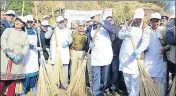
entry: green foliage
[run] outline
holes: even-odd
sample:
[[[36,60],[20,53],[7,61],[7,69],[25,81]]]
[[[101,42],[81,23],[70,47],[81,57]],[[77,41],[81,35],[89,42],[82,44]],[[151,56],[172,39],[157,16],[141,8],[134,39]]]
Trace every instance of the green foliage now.
[[[11,1],[9,5],[7,7],[8,10],[15,10],[17,14],[17,15],[21,15],[22,13],[23,1]],[[31,7],[32,8],[33,7],[33,3],[29,1],[25,1],[24,8],[24,13],[22,14],[26,15],[31,13],[32,11]]]

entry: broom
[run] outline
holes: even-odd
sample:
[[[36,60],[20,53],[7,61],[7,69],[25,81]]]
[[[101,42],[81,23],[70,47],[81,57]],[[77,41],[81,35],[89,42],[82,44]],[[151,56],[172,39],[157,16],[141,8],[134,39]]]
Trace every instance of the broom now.
[[[138,66],[140,77],[140,91],[139,95],[142,96],[160,96],[159,91],[155,84],[151,78],[146,71],[142,63],[142,59],[141,61],[138,57],[137,60]],[[134,42],[132,38],[130,38],[134,51],[136,47],[135,46]],[[119,4],[120,9],[122,14],[123,14],[122,8],[121,9],[121,4]],[[124,14],[123,17],[126,21]],[[130,25],[134,22],[132,21]],[[127,29],[128,29],[128,28],[126,25]]]
[[[54,96],[58,94],[60,92],[57,90],[57,86],[54,86],[54,85],[50,78],[48,73],[47,72],[46,67],[46,63],[43,53],[43,51],[40,51],[40,67],[38,80],[37,89],[38,89],[37,96]],[[41,41],[40,34],[38,31],[38,35],[40,47],[41,47]],[[37,15],[37,11],[36,0],[35,2],[35,7],[36,17]]]
[[[176,75],[173,80],[171,88],[169,94],[169,96],[176,96]]]
[[[86,66],[88,57],[88,55],[91,49],[89,47],[89,49],[85,56],[81,59],[80,59],[78,63],[82,63],[78,65],[81,65],[76,72],[75,76],[70,83],[70,84],[67,90],[67,94],[70,96],[87,96],[86,84],[85,79]],[[92,42],[93,44],[96,37],[97,33],[100,28],[100,25],[98,25],[98,28],[96,30],[92,39]],[[103,10],[101,17],[102,19],[103,17],[103,15],[105,10]]]

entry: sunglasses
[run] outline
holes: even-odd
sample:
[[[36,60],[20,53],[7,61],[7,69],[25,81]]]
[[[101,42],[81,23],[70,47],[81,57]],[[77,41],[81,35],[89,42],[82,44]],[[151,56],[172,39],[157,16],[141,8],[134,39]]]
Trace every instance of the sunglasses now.
[[[64,23],[64,20],[63,20],[57,23],[61,24]]]
[[[15,15],[13,14],[7,14],[7,16],[15,17]]]
[[[28,21],[26,22],[32,24],[34,22],[32,21]]]

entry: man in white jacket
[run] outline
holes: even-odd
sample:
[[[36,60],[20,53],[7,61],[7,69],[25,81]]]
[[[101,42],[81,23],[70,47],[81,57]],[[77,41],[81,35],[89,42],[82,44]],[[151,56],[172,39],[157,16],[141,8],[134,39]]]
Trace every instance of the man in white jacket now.
[[[60,58],[61,58],[62,63],[65,70],[64,69],[65,73],[66,79],[67,84],[63,85],[61,85],[61,87],[66,88],[67,88],[68,84],[68,66],[70,59],[69,45],[72,43],[71,31],[70,29],[65,28],[64,22],[64,18],[61,16],[59,16],[55,19],[57,19],[57,23],[56,23],[57,25],[55,30],[55,34],[52,35],[51,42],[50,41],[51,47],[51,52],[52,64],[54,64],[55,60],[55,59]],[[57,49],[58,47],[60,57],[56,57],[56,46],[58,46]]]
[[[91,53],[91,57],[92,75],[92,86],[93,96],[103,96],[104,93],[107,87],[107,83],[109,74],[109,67],[113,57],[112,46],[111,47],[111,42],[109,34],[112,34],[116,32],[116,30],[114,26],[108,21],[104,21],[100,18],[100,14],[95,13],[95,14],[92,15],[91,18],[93,20],[94,24],[90,25],[88,29],[89,30],[88,35],[88,41],[90,44],[89,48],[93,49],[92,50]],[[95,40],[94,38],[94,42],[92,42],[92,38],[93,38],[96,31],[98,31]],[[100,28],[97,27],[100,26]]]
[[[118,35],[120,39],[124,39],[123,40],[120,51],[119,57],[120,63],[119,70],[123,72],[125,82],[129,95],[130,96],[138,96],[139,94],[140,87],[139,84],[139,75],[138,64],[136,58],[138,58],[141,53],[142,52],[146,49],[149,42],[148,36],[149,34],[144,31],[143,33],[142,27],[144,26],[143,20],[144,18],[144,10],[141,8],[139,8],[135,10],[134,16],[132,21],[127,30],[124,26],[119,32],[119,35]],[[131,41],[131,39],[134,43],[135,49]]]

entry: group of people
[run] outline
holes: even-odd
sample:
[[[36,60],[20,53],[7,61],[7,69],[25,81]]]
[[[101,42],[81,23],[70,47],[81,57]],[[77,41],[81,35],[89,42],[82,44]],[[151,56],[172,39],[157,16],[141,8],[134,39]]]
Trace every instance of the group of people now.
[[[40,56],[39,51],[43,51],[44,58],[46,62],[54,65],[57,58],[60,58],[62,63],[66,82],[57,85],[60,88],[67,89],[70,82],[73,79],[76,72],[80,66],[79,60],[88,52],[88,58],[86,74],[86,84],[93,96],[104,96],[108,89],[111,89],[113,96],[115,96],[120,86],[121,86],[119,73],[123,72],[124,82],[129,96],[139,96],[140,86],[140,79],[137,59],[141,59],[146,70],[156,85],[160,92],[160,96],[166,96],[166,91],[168,79],[168,71],[173,74],[173,78],[176,74],[176,64],[175,60],[176,40],[175,26],[176,24],[175,15],[173,14],[168,18],[164,18],[164,22],[160,22],[163,20],[161,14],[157,12],[151,14],[150,23],[146,24],[144,15],[145,13],[142,8],[137,8],[134,13],[133,19],[126,24],[119,26],[115,23],[115,19],[111,16],[108,16],[105,21],[101,18],[101,14],[95,13],[90,16],[91,21],[84,22],[77,20],[71,21],[71,28],[68,28],[67,24],[68,20],[62,16],[58,16],[54,25],[50,26],[50,16],[44,16],[39,25],[32,15],[21,16],[17,17],[14,11],[10,10],[1,13],[1,62],[0,95],[14,96],[17,82],[22,80],[23,89],[20,95],[24,96],[29,89],[36,95],[37,89],[36,83],[38,78],[40,62],[39,60]],[[56,54],[59,53],[59,56]]]

